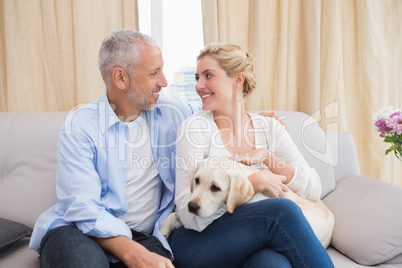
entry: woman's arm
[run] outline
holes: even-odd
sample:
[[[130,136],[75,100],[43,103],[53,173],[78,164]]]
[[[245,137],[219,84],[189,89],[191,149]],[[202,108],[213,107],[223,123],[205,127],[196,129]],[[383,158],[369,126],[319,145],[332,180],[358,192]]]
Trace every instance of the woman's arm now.
[[[269,149],[257,149],[247,154],[234,159],[245,164],[250,165],[258,163],[264,163],[274,174],[287,177],[282,182],[288,186],[293,191],[306,198],[313,200],[319,199],[321,194],[321,182],[317,172],[309,166],[286,130],[284,126],[275,120],[268,118],[264,118],[264,132],[268,143]]]
[[[289,134],[283,126],[283,125],[272,119],[265,118],[265,120],[269,120],[273,121],[271,124],[272,135],[266,134],[270,147],[270,153],[276,157],[267,160],[268,167],[274,172],[281,168],[281,161],[285,162],[294,168],[294,172],[293,176],[287,185],[290,189],[305,198],[312,200],[318,200],[321,196],[321,181],[315,169],[311,168],[293,141]]]

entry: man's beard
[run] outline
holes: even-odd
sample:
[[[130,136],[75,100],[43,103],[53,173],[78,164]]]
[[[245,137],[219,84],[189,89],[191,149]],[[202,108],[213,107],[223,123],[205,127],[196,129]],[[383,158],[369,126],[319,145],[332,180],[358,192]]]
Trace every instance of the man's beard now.
[[[152,110],[156,108],[157,104],[150,103],[149,99],[150,97],[149,93],[145,94],[143,93],[140,88],[135,85],[135,83],[130,83],[130,88],[128,93],[127,94],[127,99],[134,105],[142,110]]]

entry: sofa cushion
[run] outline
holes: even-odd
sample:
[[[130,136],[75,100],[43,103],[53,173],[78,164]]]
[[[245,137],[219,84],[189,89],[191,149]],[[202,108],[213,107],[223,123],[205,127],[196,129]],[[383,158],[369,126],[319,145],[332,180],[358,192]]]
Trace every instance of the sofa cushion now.
[[[376,265],[390,260],[402,253],[402,188],[379,180],[368,176],[360,175],[350,177],[338,183],[336,189],[323,200],[335,216],[335,226],[331,243],[336,249],[356,262],[363,265]]]
[[[6,219],[2,218],[0,218],[0,252],[7,248],[9,246],[13,243],[22,238],[31,235],[33,229],[23,224]]]
[[[24,268],[40,268],[40,261],[38,257],[38,253],[35,251],[29,248],[29,244],[30,238],[26,237],[19,240],[14,243],[4,251],[0,252],[0,267],[8,267],[15,268],[13,267]]]
[[[0,217],[20,222],[30,227],[33,227],[39,215],[57,202],[56,191],[56,151],[57,141],[60,129],[67,112],[28,112],[24,113],[2,112],[0,116],[0,211]]]
[[[370,268],[374,268],[370,266],[365,266],[358,264],[349,258],[330,246],[326,250],[330,257],[333,263],[336,268],[361,268],[365,267]]]

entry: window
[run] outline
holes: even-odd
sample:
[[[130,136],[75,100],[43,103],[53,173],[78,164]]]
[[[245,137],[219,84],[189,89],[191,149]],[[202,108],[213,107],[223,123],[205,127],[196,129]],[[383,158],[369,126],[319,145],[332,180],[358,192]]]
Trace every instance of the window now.
[[[201,0],[142,0],[138,0],[139,6],[139,17],[140,31],[150,35],[157,39],[160,43],[164,59],[164,73],[168,82],[168,87],[162,91],[162,95],[176,96],[183,100],[188,102],[199,101],[199,97],[195,92],[195,86],[196,84],[194,76],[196,63],[196,58],[199,52],[203,47],[202,15],[201,12]]]

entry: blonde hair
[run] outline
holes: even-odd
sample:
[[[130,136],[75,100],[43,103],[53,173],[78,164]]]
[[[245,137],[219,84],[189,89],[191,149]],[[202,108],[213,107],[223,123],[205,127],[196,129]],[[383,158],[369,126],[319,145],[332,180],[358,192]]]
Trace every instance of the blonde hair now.
[[[216,60],[221,68],[224,70],[229,77],[233,77],[242,72],[245,76],[245,80],[243,86],[243,96],[249,95],[256,86],[256,82],[254,70],[254,58],[239,46],[238,45],[230,44],[213,43],[205,46],[203,50],[201,50],[196,60],[199,61],[205,56],[209,56]]]

